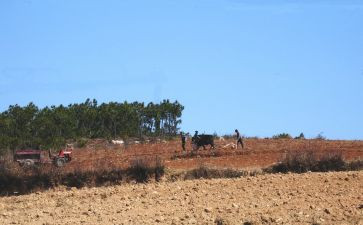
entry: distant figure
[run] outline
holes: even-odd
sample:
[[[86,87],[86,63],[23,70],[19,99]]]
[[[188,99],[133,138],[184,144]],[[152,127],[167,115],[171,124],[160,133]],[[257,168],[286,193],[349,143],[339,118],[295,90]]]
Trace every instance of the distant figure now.
[[[197,137],[198,135],[198,131],[195,131],[195,133],[193,137]]]
[[[240,135],[239,131],[236,129],[235,130],[237,142],[237,146],[236,147],[238,150],[238,144],[241,144],[243,150],[244,147],[244,144],[241,136]]]
[[[181,141],[182,145],[182,148],[185,153],[186,149],[185,151],[186,136],[182,133],[184,132],[180,132]]]
[[[192,142],[192,147],[194,151],[196,148],[195,142],[196,143],[197,143],[199,139],[198,132],[199,131],[195,131],[195,133],[193,137],[191,138]]]
[[[193,137],[194,140],[197,140],[199,138],[198,135],[198,131],[195,131],[195,133]]]

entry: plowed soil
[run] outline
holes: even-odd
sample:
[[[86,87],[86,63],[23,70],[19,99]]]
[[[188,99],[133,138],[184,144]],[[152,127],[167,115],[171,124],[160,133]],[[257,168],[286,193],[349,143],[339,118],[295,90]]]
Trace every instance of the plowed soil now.
[[[138,184],[125,184],[107,187],[75,189],[60,188],[26,195],[0,198],[0,224],[363,224],[363,171],[357,172],[310,173],[300,174],[272,174],[251,176],[235,179],[200,180],[171,182],[164,179],[160,183]],[[251,169],[265,167],[277,162],[289,151],[306,151],[311,150],[319,154],[325,154],[331,152],[341,152],[346,160],[362,159],[363,153],[363,141],[286,140],[258,139],[246,139],[246,149],[221,148],[234,140],[218,141],[215,150],[200,150],[193,154],[181,152],[180,142],[176,140],[163,143],[131,144],[126,147],[113,145],[103,140],[94,140],[84,148],[74,150],[73,161],[66,165],[65,170],[84,169],[96,169],[100,167],[128,167],[133,159],[161,157],[168,170],[188,170],[202,165],[242,169]],[[186,148],[191,149],[190,143]]]
[[[66,190],[61,189],[21,196],[0,198],[0,224],[138,224],[282,224],[363,224],[363,171],[358,172],[312,173],[301,174],[273,175],[263,175],[233,179],[200,180],[188,181],[166,182],[136,185],[129,184],[110,187],[76,189]]]
[[[200,149],[194,154],[191,154],[191,145],[187,142],[187,153],[182,153],[181,144],[179,140],[174,140],[163,143],[131,144],[125,147],[110,144],[103,140],[94,141],[85,148],[81,149],[75,149],[74,154],[74,160],[67,166],[69,169],[78,168],[97,168],[98,166],[109,165],[123,167],[128,167],[133,159],[138,158],[154,158],[157,156],[163,159],[168,168],[185,170],[197,167],[201,164],[214,167],[243,168],[256,168],[265,167],[277,162],[289,151],[306,151],[310,150],[320,154],[333,153],[341,152],[345,160],[351,160],[363,158],[363,141],[337,141],[315,140],[277,139],[245,139],[245,148],[234,149],[230,148],[223,149],[222,147],[231,143],[236,143],[231,139],[228,140],[216,140],[216,149],[210,151],[208,146],[206,150]]]

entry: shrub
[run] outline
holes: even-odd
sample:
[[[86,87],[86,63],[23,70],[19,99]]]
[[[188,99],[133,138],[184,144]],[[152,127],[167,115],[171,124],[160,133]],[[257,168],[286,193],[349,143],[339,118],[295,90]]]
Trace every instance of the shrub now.
[[[341,152],[337,152],[339,153],[328,153],[322,156],[317,162],[313,171],[325,172],[330,171],[343,171],[345,168],[345,163]]]
[[[304,133],[300,133],[300,135],[294,138],[297,139],[305,139]]]
[[[141,158],[131,161],[131,165],[129,169],[128,170],[128,174],[138,182],[144,183],[147,182],[152,175],[155,175],[155,181],[159,181],[162,176],[163,176],[165,171],[165,167],[162,161],[159,157],[156,157],[154,163],[152,160],[145,158]]]
[[[316,163],[316,158],[313,152],[314,151],[297,151],[295,152],[291,152],[287,153],[287,154],[280,164],[281,165],[277,165],[274,169],[277,172],[287,172],[289,171],[299,173],[310,171]]]
[[[165,166],[163,162],[160,157],[156,157],[155,162],[156,160],[154,170],[155,175],[155,179],[156,181],[160,181],[161,177],[164,175],[165,171]]]
[[[324,133],[322,132],[318,134],[315,139],[320,140],[326,140],[326,137],[322,135]]]
[[[320,157],[312,151],[289,151],[286,155],[281,162],[269,168],[265,169],[266,172],[278,172],[285,173],[289,172],[302,173],[310,171],[315,172],[339,171],[348,170],[349,168],[348,164],[344,161],[341,152],[329,152]]]
[[[149,177],[150,169],[150,167],[149,162],[144,159],[136,159],[131,161],[131,165],[129,169],[129,175],[133,178],[138,182],[147,182]]]
[[[283,133],[275,135],[271,138],[276,139],[291,139],[292,138],[290,134],[286,133]]]
[[[352,171],[356,171],[361,170],[363,169],[363,161],[361,160],[357,160],[353,161],[346,163],[346,170]]]

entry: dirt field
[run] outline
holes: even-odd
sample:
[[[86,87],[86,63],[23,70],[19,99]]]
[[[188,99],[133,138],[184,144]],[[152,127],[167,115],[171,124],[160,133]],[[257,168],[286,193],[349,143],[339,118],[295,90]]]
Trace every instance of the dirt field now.
[[[246,149],[222,149],[222,147],[229,143],[234,143],[234,140],[216,141],[216,149],[213,151],[200,149],[197,155],[191,156],[185,156],[181,151],[181,145],[178,139],[162,143],[134,144],[126,148],[113,145],[101,140],[93,142],[83,149],[76,149],[74,152],[74,160],[67,166],[69,169],[78,168],[96,168],[105,164],[125,167],[129,166],[131,159],[147,157],[154,158],[158,156],[164,160],[167,167],[173,169],[191,169],[197,167],[201,164],[214,167],[243,168],[259,168],[268,166],[280,160],[286,152],[299,150],[303,151],[312,150],[319,154],[323,154],[327,152],[341,152],[346,160],[358,159],[363,157],[363,141],[335,141],[313,140],[277,139],[245,139]],[[192,147],[187,142],[187,149],[189,153]]]
[[[363,171],[355,172],[320,173],[276,175],[263,175],[233,179],[201,180],[153,183],[149,184],[129,184],[110,187],[63,190],[62,189],[54,190],[22,196],[0,198],[0,224],[216,224],[217,220],[225,224],[274,224],[363,224]]]
[[[285,175],[273,174],[231,179],[200,180],[168,182],[164,179],[161,183],[139,184],[127,184],[109,187],[74,189],[67,190],[62,188],[26,195],[0,198],[0,224],[363,224],[363,171],[354,172],[290,174]],[[221,148],[234,140],[218,141],[215,151],[203,150],[192,156],[183,154],[178,140],[161,143],[135,144],[124,147],[112,145],[103,140],[94,140],[85,148],[74,150],[74,157],[71,163],[65,166],[64,170],[85,169],[96,169],[100,167],[129,167],[131,159],[140,158],[154,158],[158,156],[163,159],[169,172],[191,169],[203,165],[222,168],[253,169],[268,166],[278,161],[289,150],[313,150],[318,154],[329,152],[341,152],[346,160],[362,159],[363,153],[363,141],[282,140],[262,139],[247,139],[245,150],[225,149]]]

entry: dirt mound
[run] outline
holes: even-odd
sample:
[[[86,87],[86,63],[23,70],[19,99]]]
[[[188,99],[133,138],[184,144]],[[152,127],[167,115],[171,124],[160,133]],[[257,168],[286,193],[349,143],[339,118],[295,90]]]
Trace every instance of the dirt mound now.
[[[363,190],[363,171],[358,172],[349,172],[264,175],[234,179],[201,180],[189,181],[165,182],[148,184],[115,186],[111,187],[75,189],[68,190],[60,189],[23,196],[0,198],[0,220],[2,224],[359,224],[363,224],[362,198],[361,194]]]

